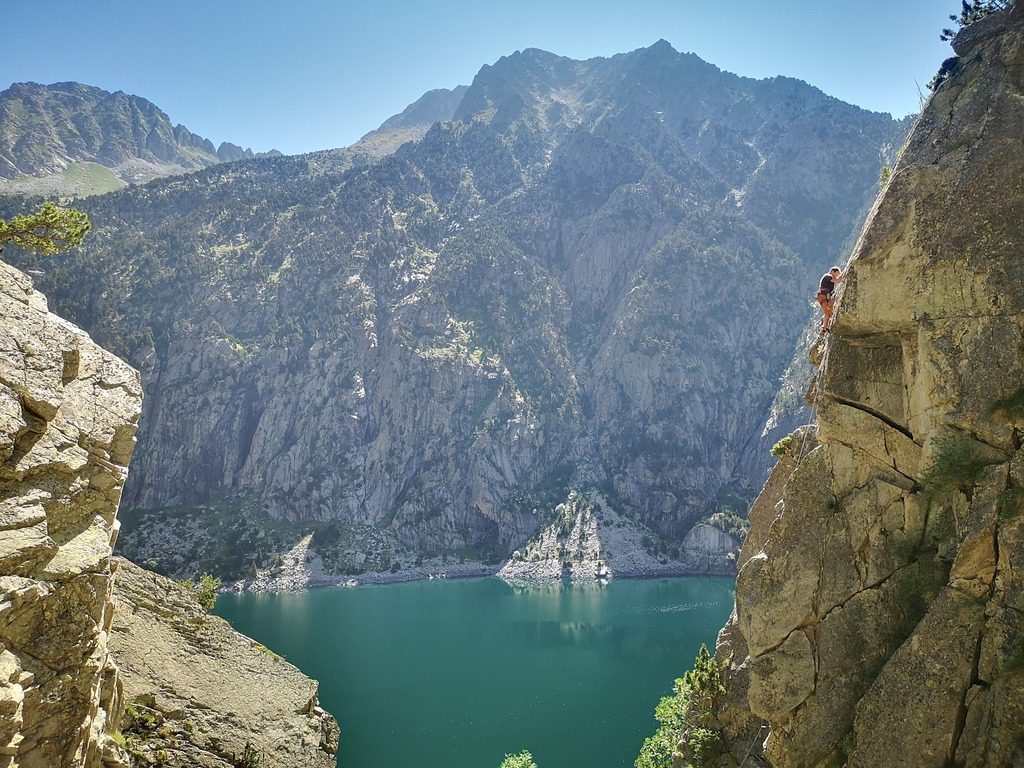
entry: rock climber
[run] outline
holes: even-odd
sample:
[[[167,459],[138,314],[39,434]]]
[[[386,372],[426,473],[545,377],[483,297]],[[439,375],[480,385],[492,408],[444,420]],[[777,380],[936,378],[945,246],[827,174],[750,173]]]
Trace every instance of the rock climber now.
[[[830,331],[831,323],[834,310],[834,292],[836,285],[845,279],[839,266],[833,266],[827,273],[822,276],[816,298],[824,314],[822,320],[822,330],[826,333]]]

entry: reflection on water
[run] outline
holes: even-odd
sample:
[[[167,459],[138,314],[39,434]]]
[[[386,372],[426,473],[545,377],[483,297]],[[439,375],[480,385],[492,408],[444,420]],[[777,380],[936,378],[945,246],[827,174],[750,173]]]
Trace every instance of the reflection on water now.
[[[321,681],[321,703],[342,722],[340,764],[348,768],[421,766],[425,768],[496,768],[505,753],[530,748],[541,768],[630,768],[644,737],[654,730],[653,707],[690,664],[701,642],[711,644],[733,605],[733,581],[707,578],[614,581],[606,586],[566,584],[515,586],[494,579],[444,580],[344,589],[328,589],[288,595],[224,595],[216,609],[235,625]]]

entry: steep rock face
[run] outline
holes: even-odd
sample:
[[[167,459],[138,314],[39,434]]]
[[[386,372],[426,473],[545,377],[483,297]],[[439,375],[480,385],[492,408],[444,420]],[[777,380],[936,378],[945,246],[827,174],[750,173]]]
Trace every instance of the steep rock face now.
[[[46,301],[25,275],[0,262],[0,312],[4,324],[0,340],[0,658],[0,764],[30,768],[65,766],[96,766],[121,713],[116,672],[106,646],[112,613],[110,559],[117,528],[115,516],[134,442],[142,402],[138,373],[93,343],[85,333],[47,311]]]
[[[159,757],[168,768],[236,768],[248,749],[264,768],[334,768],[339,729],[334,719],[317,705],[317,683],[270,651],[232,629],[225,620],[207,614],[192,595],[173,582],[118,557],[114,593],[114,617],[108,644],[118,664],[130,713],[123,727],[129,751],[140,765]]]
[[[0,261],[0,478],[0,765],[15,768],[124,768],[126,756],[119,746],[118,728],[126,728],[133,764],[223,767],[241,765],[247,742],[267,766],[333,766],[338,733],[336,722],[316,705],[316,683],[234,631],[222,620],[207,616],[181,587],[124,561],[114,573],[112,547],[119,528],[115,516],[135,440],[142,396],[138,372],[92,342],[84,332],[47,311],[47,302],[24,274]],[[124,723],[125,695],[132,706]]]
[[[1024,110],[1024,8],[974,23],[955,39],[959,65],[930,101],[869,220],[852,260],[833,332],[815,352],[817,429],[798,432],[751,512],[752,529],[742,552],[734,615],[718,640],[718,658],[727,664],[728,689],[713,719],[737,762],[752,751],[746,765],[871,767],[1007,766],[1024,764],[1024,580],[1024,448],[1024,282],[1019,271],[1024,244]]]
[[[733,537],[707,524],[698,524],[691,529],[681,544],[671,549],[650,530],[633,520],[619,515],[600,493],[585,495],[572,493],[566,501],[556,507],[551,522],[535,533],[525,545],[517,549],[497,573],[508,581],[546,580],[567,578],[582,581],[623,576],[641,577],[690,573],[731,574],[735,572],[735,554],[738,544]]]
[[[141,368],[149,395],[127,496],[125,554],[165,572],[199,568],[243,576],[313,532],[310,547],[342,569],[381,568],[420,553],[499,561],[549,523],[570,493],[601,493],[615,512],[633,519],[677,549],[694,523],[725,506],[741,506],[762,483],[769,460],[760,434],[780,375],[808,313],[807,296],[822,266],[833,261],[875,192],[882,155],[902,137],[902,124],[837,101],[799,81],[741,79],[663,43],[630,53],[582,63],[532,49],[481,69],[450,122],[435,124],[421,140],[366,166],[339,172],[320,157],[283,158],[219,167],[88,201],[97,232],[85,249],[64,259],[31,262],[60,307]],[[364,546],[384,536],[387,560]]]

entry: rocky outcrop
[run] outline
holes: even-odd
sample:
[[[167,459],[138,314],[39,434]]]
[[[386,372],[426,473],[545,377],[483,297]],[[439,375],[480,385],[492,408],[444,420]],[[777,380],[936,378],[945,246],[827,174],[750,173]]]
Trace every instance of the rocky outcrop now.
[[[572,493],[567,501],[557,506],[552,521],[532,536],[528,542],[516,550],[498,572],[499,577],[511,582],[568,579],[575,581],[603,580],[613,577],[638,577],[662,575],[676,575],[691,572],[686,566],[695,564],[681,561],[679,548],[670,553],[651,530],[622,515],[599,493],[585,494]]]
[[[733,575],[736,571],[736,563],[739,552],[739,542],[731,535],[707,523],[699,523],[692,528],[684,538],[680,546],[681,558],[687,565],[686,573],[703,573],[717,575]]]
[[[175,584],[124,561],[113,574],[112,548],[118,532],[117,508],[134,444],[142,397],[138,372],[92,342],[84,332],[47,311],[47,303],[26,275],[0,262],[0,314],[4,319],[0,348],[0,762],[4,768],[92,768],[155,764],[223,768],[246,764],[246,750],[264,766],[333,766],[338,733],[334,720],[316,705],[316,683],[233,630],[223,620],[206,616],[193,597]]]
[[[234,768],[239,765],[259,765],[266,768],[334,768],[339,733],[336,721],[317,704],[317,683],[268,649],[233,630],[225,620],[207,614],[189,591],[172,581],[118,558],[114,594],[114,617],[109,643],[120,671],[129,715],[122,727],[128,752],[139,765],[158,763],[169,768]],[[241,761],[246,754],[255,756],[248,764]]]
[[[0,262],[0,313],[4,324],[0,340],[0,700],[0,765],[24,768],[54,768],[58,766],[99,766],[103,752],[117,751],[108,737],[120,717],[119,687],[106,642],[112,616],[110,559],[117,528],[115,516],[134,442],[142,402],[138,373],[94,344],[84,332],[48,312],[46,301],[25,275]]]
[[[1024,279],[1019,272],[1024,245],[1024,110],[1024,9],[1018,7],[967,27],[954,41],[959,62],[925,109],[854,251],[833,332],[817,349],[816,428],[798,431],[750,513],[752,528],[742,551],[735,613],[719,639],[717,656],[727,667],[728,687],[710,721],[723,735],[730,756],[721,765],[844,766],[851,768],[960,766],[1001,768],[1024,764],[1024,448]]]

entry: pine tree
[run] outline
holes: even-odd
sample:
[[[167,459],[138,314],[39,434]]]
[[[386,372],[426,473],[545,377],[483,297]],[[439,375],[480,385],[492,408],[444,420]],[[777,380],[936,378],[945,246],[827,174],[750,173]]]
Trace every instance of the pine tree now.
[[[955,29],[951,28],[943,29],[939,39],[947,42],[952,39],[960,29],[992,13],[1005,10],[1013,4],[1013,0],[965,0],[961,0],[962,9],[959,15],[950,15],[949,19],[957,25]]]
[[[37,213],[14,216],[10,221],[0,220],[0,253],[6,244],[45,255],[49,255],[70,249],[81,244],[85,236],[91,230],[91,224],[86,213],[72,208],[62,208],[51,202],[45,202]]]

